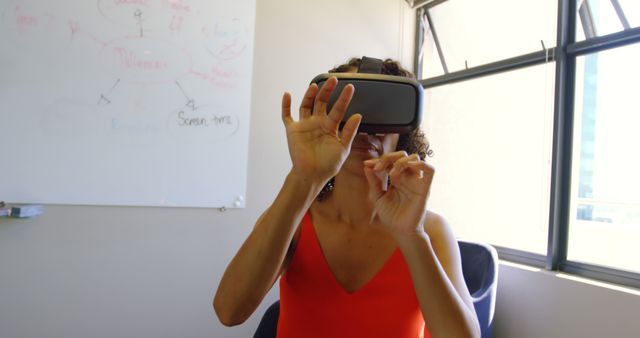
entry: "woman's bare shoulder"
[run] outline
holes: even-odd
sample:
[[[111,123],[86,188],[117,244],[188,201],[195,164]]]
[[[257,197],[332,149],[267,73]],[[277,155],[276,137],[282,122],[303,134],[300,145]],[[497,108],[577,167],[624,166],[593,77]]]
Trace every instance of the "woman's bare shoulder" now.
[[[457,242],[456,237],[450,224],[443,216],[435,212],[427,211],[424,227],[425,231],[428,235],[435,249],[440,251],[448,247],[457,247]]]
[[[441,215],[435,212],[427,211],[424,224],[424,228],[427,234],[435,233],[434,234],[449,230],[450,226],[446,219]]]

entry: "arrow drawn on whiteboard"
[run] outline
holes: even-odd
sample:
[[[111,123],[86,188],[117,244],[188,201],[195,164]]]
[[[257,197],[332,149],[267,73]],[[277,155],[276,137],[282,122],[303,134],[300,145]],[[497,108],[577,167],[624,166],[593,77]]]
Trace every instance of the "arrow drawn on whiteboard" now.
[[[142,16],[143,12],[142,10],[138,8],[134,13],[134,16],[136,19],[140,29],[140,37],[144,37],[144,35],[142,23]]]
[[[185,97],[187,100],[187,104],[185,105],[194,111],[198,108],[195,105],[195,101],[189,97],[184,89],[180,84],[178,81],[175,81],[176,84],[180,89],[182,93]]]
[[[100,98],[97,104],[99,105],[106,104],[110,104],[111,102],[111,100],[107,97],[110,96],[110,95],[120,82],[120,79],[118,79],[115,83],[109,90],[106,95],[101,93]]]

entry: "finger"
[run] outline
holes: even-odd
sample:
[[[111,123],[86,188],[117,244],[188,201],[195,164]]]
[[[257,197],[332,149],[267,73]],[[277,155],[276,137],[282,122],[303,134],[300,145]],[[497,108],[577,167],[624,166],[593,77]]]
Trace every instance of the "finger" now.
[[[373,168],[379,161],[379,159],[375,158],[373,159],[369,159],[364,161],[363,163],[366,167],[370,167]]]
[[[285,126],[292,122],[293,120],[291,116],[291,97],[290,93],[286,92],[285,92],[282,98],[282,119]]]
[[[427,164],[423,161],[410,161],[403,165],[402,169],[395,170],[390,173],[392,182],[400,180],[401,176],[406,175],[412,175],[420,179],[422,186],[428,191],[434,176],[435,171],[433,167]]]
[[[394,162],[403,157],[408,157],[408,155],[406,151],[395,151],[397,152],[386,153],[381,156],[379,160],[379,161],[374,168],[374,170],[385,170],[392,166]]]
[[[382,180],[376,175],[372,168],[366,166],[364,169],[365,176],[367,180],[369,189],[369,196],[372,201],[373,202],[377,201],[378,198],[384,194],[384,188],[382,184]]]
[[[386,175],[383,175],[383,179],[381,179],[380,175],[376,174],[370,166],[364,167],[365,176],[367,180],[369,189],[368,194],[369,201],[374,205],[370,218],[369,223],[372,224],[376,216],[376,210],[375,206],[380,198],[382,198],[387,190],[386,181],[387,180]]]
[[[390,178],[388,174],[389,173],[383,172],[379,174],[382,182],[382,187],[383,191],[388,191]]]
[[[416,154],[412,154],[406,157],[402,157],[398,158],[394,163],[393,161],[393,166],[389,173],[393,178],[395,174],[395,173],[403,171],[409,161],[419,161],[420,159],[418,155]]]
[[[388,187],[388,174],[385,172],[379,172],[373,171],[374,174],[381,180],[382,184],[382,189],[383,191],[387,191]],[[366,160],[362,163],[364,164],[365,168],[369,168],[372,170],[379,161],[379,159],[375,158],[373,159]]]
[[[392,182],[399,182],[400,178],[405,177],[409,178],[411,177],[420,179],[423,177],[423,173],[420,168],[414,165],[410,162],[406,162],[394,167],[388,172]]]
[[[355,137],[357,133],[357,131],[362,119],[362,115],[358,114],[354,114],[348,119],[343,128],[340,141],[344,147],[348,149],[350,148]]]
[[[318,88],[317,84],[313,83],[307,89],[303,98],[299,111],[299,118],[302,119],[310,116],[314,105],[314,101],[317,93],[318,92]]]
[[[315,98],[315,101],[313,107],[312,114],[321,114],[325,115],[327,112],[326,108],[332,93],[336,86],[338,81],[336,77],[334,76],[328,79],[320,89],[318,93]]]
[[[427,187],[431,185],[433,178],[435,174],[435,168],[424,161],[411,161],[406,164],[411,167],[415,170],[417,170],[421,171],[423,180],[423,184]]]
[[[420,170],[426,174],[430,174],[431,175],[435,173],[435,168],[424,161],[420,160],[410,160],[412,161],[407,161],[406,165],[413,167],[411,168],[416,168]]]
[[[341,122],[353,97],[354,91],[354,86],[350,84],[345,86],[342,91],[339,97],[336,101],[328,115],[329,118],[337,124]]]
[[[415,154],[410,154],[410,155],[399,157],[393,162],[393,165],[396,166],[402,165],[410,161],[418,161],[420,160],[419,155]]]

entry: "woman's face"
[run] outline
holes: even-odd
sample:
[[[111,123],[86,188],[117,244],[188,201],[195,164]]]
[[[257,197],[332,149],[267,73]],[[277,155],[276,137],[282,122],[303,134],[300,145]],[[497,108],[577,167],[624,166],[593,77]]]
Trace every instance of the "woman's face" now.
[[[399,138],[399,134],[387,134],[377,135],[357,134],[352,144],[350,153],[342,168],[358,174],[364,174],[363,167],[363,161],[374,158],[379,158],[383,154],[395,151]]]

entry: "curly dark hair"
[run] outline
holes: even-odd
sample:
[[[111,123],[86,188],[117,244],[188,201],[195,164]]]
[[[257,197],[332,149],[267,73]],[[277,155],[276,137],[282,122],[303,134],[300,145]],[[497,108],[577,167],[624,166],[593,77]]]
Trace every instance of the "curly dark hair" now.
[[[409,154],[418,154],[423,161],[427,157],[431,157],[433,153],[423,131],[419,127],[408,133],[400,134],[396,149],[405,151]],[[397,61],[390,59],[384,59],[382,69],[382,74],[415,78],[414,74],[406,69]],[[351,58],[348,62],[332,68],[328,73],[338,73],[355,72],[360,66],[362,58]],[[331,178],[325,185],[317,197],[317,201],[322,201],[328,197],[334,186],[334,178]]]

